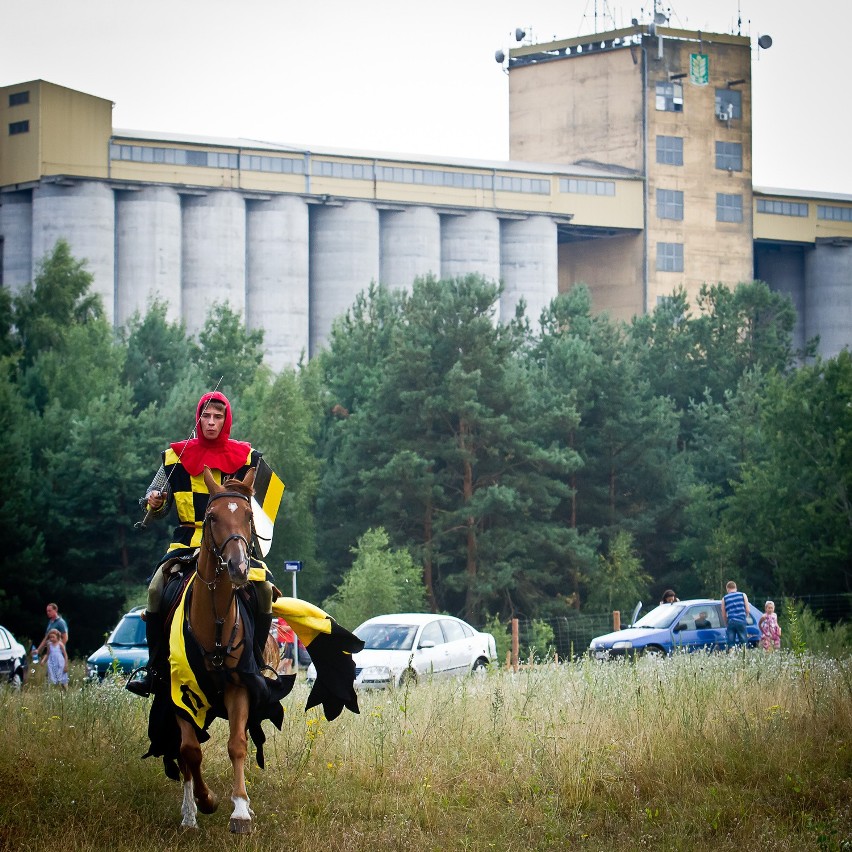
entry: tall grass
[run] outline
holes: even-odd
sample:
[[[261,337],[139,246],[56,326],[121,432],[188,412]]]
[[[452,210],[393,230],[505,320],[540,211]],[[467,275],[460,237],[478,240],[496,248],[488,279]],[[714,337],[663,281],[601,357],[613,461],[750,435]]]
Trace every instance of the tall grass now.
[[[699,849],[852,850],[852,666],[851,662],[783,651],[775,654],[698,655],[602,664],[591,661],[532,666],[515,675],[498,670],[485,677],[426,683],[405,690],[361,694],[361,716],[347,715],[330,724],[313,712],[302,713],[307,687],[301,682],[287,702],[282,732],[267,727],[266,771],[251,765],[248,775],[256,832],[242,839],[228,835],[230,768],[225,749],[226,724],[217,720],[205,750],[205,774],[223,801],[218,813],[200,818],[197,832],[179,829],[180,786],[165,779],[158,761],[138,759],[146,751],[147,704],[112,683],[81,687],[79,670],[67,695],[38,682],[0,693],[4,734],[0,751],[0,848],[30,850],[195,850],[237,846],[246,850],[522,850]]]

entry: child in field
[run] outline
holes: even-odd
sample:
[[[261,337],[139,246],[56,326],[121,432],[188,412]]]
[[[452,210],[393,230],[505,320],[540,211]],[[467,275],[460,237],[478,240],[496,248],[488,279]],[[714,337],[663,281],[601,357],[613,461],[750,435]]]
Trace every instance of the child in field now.
[[[47,653],[43,659],[47,664],[47,671],[49,682],[60,686],[63,691],[67,690],[68,678],[68,656],[64,645],[61,640],[59,631],[51,628],[47,637]]]
[[[764,614],[760,618],[758,624],[760,631],[760,643],[766,652],[770,652],[780,648],[780,641],[781,631],[775,611],[775,606],[773,601],[766,601]]]

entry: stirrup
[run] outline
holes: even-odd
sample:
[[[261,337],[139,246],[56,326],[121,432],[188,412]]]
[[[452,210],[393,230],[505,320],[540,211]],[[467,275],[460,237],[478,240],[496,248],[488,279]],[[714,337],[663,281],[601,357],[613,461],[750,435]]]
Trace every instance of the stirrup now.
[[[153,685],[154,675],[146,664],[135,669],[131,673],[125,685],[125,689],[135,695],[142,697],[149,697],[153,689]],[[143,672],[145,673],[140,677],[136,677]]]

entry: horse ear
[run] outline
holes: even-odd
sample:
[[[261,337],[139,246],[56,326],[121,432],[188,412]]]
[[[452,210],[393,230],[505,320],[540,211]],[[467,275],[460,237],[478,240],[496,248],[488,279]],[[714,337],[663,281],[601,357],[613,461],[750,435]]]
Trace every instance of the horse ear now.
[[[208,493],[213,494],[223,489],[218,485],[212,475],[210,468],[205,465],[203,469],[203,478],[208,490]]]
[[[256,468],[250,468],[242,481],[243,485],[248,488],[252,488],[255,480],[256,472]]]

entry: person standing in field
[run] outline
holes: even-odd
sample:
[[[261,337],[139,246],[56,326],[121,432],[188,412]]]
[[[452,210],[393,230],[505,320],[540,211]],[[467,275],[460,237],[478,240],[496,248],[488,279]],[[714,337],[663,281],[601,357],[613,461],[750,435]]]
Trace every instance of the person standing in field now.
[[[46,612],[48,620],[44,636],[37,648],[37,653],[40,653],[47,645],[50,631],[55,629],[59,634],[63,646],[67,645],[68,637],[68,627],[66,622],[63,617],[59,615],[57,603],[50,602],[46,606]]]
[[[726,593],[722,601],[722,619],[726,627],[726,642],[728,650],[737,643],[747,647],[747,621],[749,610],[748,597],[743,593],[738,591],[735,581],[728,581],[726,585]]]
[[[58,629],[52,629],[48,632],[47,643],[47,653],[42,661],[47,663],[47,674],[50,683],[60,686],[63,691],[67,691],[68,677],[68,657]]]
[[[760,618],[758,624],[761,636],[760,641],[761,647],[768,653],[780,648],[780,642],[781,630],[775,610],[775,606],[774,601],[766,601],[764,613]]]

